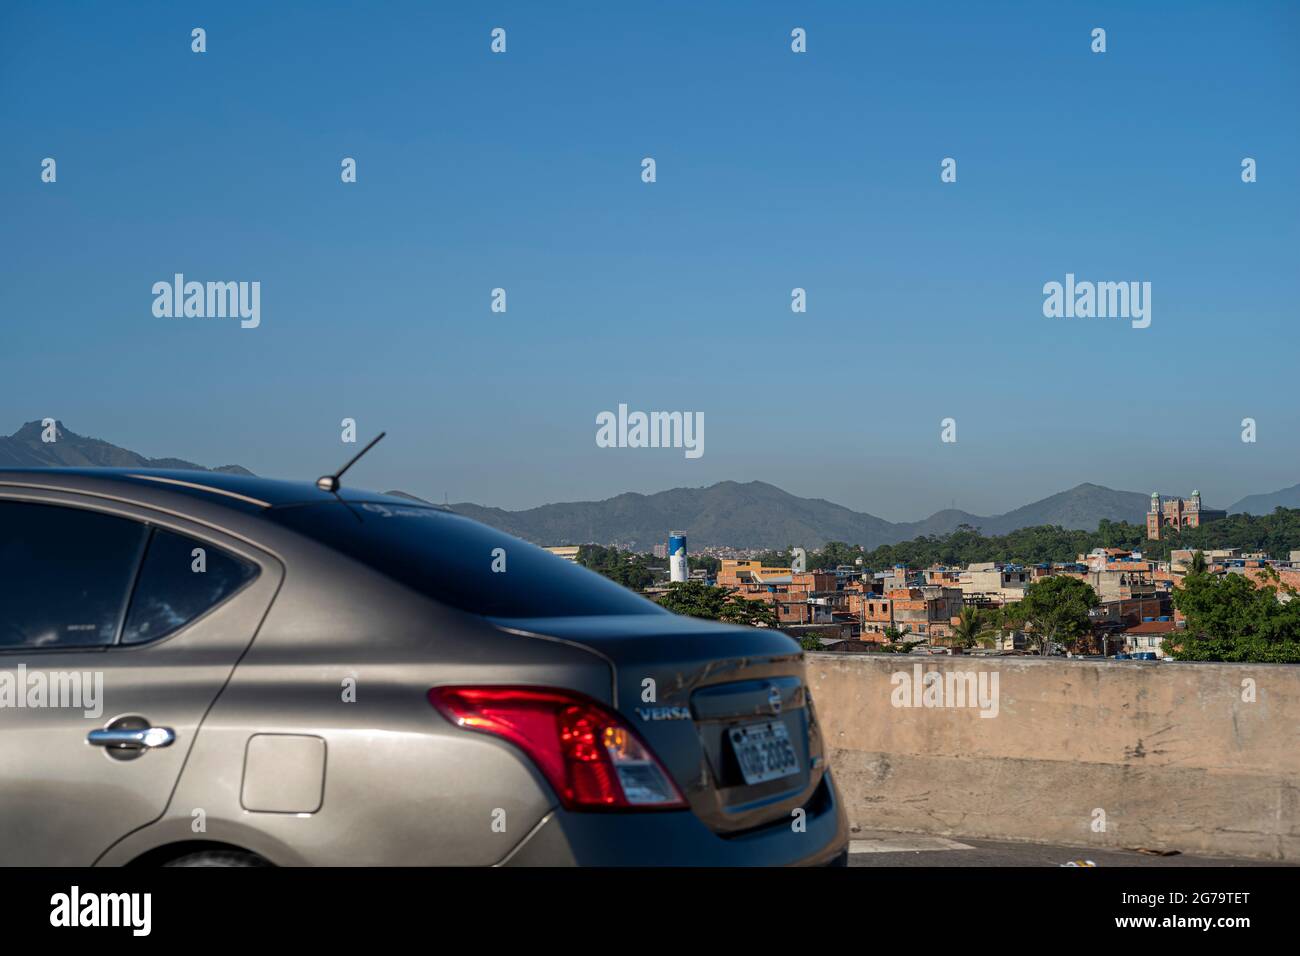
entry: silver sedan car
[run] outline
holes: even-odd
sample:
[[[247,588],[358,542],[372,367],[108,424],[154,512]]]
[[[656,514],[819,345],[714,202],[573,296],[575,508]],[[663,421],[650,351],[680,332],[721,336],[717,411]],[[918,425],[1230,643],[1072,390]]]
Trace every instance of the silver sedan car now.
[[[744,628],[678,616],[592,572],[445,509],[378,494],[206,472],[86,469],[0,470],[0,865],[771,865],[844,863],[849,838],[795,641],[773,630]]]

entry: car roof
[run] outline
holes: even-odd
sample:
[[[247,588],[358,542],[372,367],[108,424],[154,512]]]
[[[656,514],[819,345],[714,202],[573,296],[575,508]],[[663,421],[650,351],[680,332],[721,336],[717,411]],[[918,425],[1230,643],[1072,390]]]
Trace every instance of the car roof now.
[[[137,491],[146,499],[151,491],[166,491],[246,512],[253,513],[283,506],[340,501],[361,502],[380,502],[410,507],[414,506],[441,507],[411,498],[377,493],[343,486],[335,493],[323,491],[314,482],[271,479],[248,475],[196,470],[135,468],[71,467],[41,468],[0,468],[0,485],[7,484],[44,487],[70,491],[104,489],[105,484],[120,492]]]

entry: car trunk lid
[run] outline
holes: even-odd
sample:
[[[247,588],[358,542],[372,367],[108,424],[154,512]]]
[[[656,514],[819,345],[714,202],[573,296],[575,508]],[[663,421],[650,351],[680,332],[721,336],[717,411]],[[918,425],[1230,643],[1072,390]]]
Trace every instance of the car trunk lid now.
[[[785,819],[812,797],[825,770],[822,743],[805,683],[802,651],[794,641],[776,630],[749,628],[669,614],[495,620],[494,624],[510,632],[580,645],[607,660],[613,675],[610,702],[655,752],[695,812],[714,832],[733,835]]]

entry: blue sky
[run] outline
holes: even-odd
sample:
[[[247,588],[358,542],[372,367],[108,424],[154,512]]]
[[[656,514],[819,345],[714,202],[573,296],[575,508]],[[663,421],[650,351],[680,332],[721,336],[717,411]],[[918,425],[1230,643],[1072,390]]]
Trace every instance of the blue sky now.
[[[1300,317],[1300,4],[962,3],[367,4],[227,3],[7,3],[0,7],[0,413],[0,434],[42,416],[139,451],[310,479],[348,456],[337,425],[344,416],[390,436],[353,474],[355,484],[508,507],[753,478],[900,521],[951,506],[993,514],[1088,480],[1133,491],[1203,492],[1209,506],[1300,482],[1297,322]],[[178,271],[190,279],[261,281],[262,325],[153,317],[151,286]],[[618,406],[705,413],[705,455],[691,461],[679,450],[597,448],[595,415]],[[1152,282],[1152,322],[1044,318],[1042,286],[1070,272],[1085,280]],[[358,183],[340,183],[342,157],[358,160]],[[508,53],[491,55],[489,32],[507,29]],[[808,54],[789,51],[794,26],[808,30]],[[40,183],[40,161],[57,158],[58,183]],[[957,419],[958,442],[940,443],[940,419]],[[939,182],[942,158],[957,158],[958,182]],[[789,311],[793,287],[807,288],[808,313]],[[190,52],[192,27],[207,29],[208,53]],[[1244,156],[1258,160],[1258,183],[1240,182]],[[488,310],[493,287],[507,289],[508,312]],[[642,157],[656,158],[658,182],[640,182]],[[1090,52],[1090,30],[1107,29],[1107,53]],[[1242,443],[1240,421],[1257,419],[1258,442]]]

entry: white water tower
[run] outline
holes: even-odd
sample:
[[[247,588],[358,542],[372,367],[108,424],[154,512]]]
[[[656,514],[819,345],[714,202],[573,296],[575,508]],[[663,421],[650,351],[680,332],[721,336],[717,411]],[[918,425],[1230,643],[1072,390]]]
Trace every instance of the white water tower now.
[[[668,549],[670,576],[670,582],[686,582],[689,578],[686,537],[685,532],[672,531],[669,538]]]

